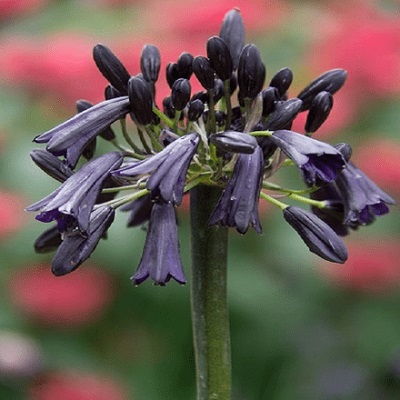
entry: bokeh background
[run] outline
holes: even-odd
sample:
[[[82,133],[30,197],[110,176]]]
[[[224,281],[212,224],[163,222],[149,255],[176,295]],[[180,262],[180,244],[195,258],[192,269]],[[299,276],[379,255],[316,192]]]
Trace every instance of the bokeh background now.
[[[151,42],[161,49],[164,69],[168,62],[175,61],[182,51],[205,54],[205,39],[218,33],[223,15],[234,6],[239,6],[247,27],[247,42],[258,44],[267,68],[267,83],[279,68],[290,66],[295,76],[289,96],[295,96],[310,81],[325,70],[338,67],[347,69],[350,75],[344,88],[336,96],[331,117],[316,136],[332,143],[347,141],[354,147],[354,161],[395,198],[400,201],[400,2],[396,0],[298,1],[282,0],[162,0],[0,0],[0,400],[186,400],[194,399],[194,369],[189,306],[189,287],[172,282],[165,287],[154,287],[149,281],[135,289],[129,279],[138,265],[145,236],[143,229],[125,229],[125,215],[120,215],[90,260],[69,276],[54,278],[50,271],[51,255],[36,255],[32,243],[44,228],[22,209],[57,187],[29,159],[33,137],[75,113],[75,100],[86,99],[95,102],[102,100],[105,82],[90,56],[94,45],[101,42],[109,46],[133,74],[138,73],[141,47]],[[264,235],[249,231],[244,237],[232,231],[230,240],[229,297],[231,313],[234,399],[239,400],[328,400],[335,399],[394,400],[400,398],[400,224],[398,207],[392,207],[391,214],[346,238],[350,255],[346,265],[325,264],[311,254],[274,207],[262,206]],[[189,276],[189,220],[186,209],[179,212],[182,257]],[[300,185],[297,175],[280,177],[280,183]],[[164,77],[157,88],[160,98],[168,93]],[[303,133],[304,119],[294,127]]]

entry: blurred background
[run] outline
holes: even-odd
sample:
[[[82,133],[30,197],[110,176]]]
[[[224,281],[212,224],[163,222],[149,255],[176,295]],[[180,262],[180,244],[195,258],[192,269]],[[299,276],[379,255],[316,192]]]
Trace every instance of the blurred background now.
[[[205,55],[205,39],[218,33],[224,14],[234,6],[240,7],[247,29],[247,42],[259,45],[267,70],[267,83],[279,68],[290,67],[295,75],[289,94],[295,97],[308,82],[329,68],[346,68],[350,75],[344,88],[336,94],[332,115],[315,136],[333,144],[345,141],[353,145],[355,163],[399,202],[400,196],[400,4],[398,0],[297,1],[293,0],[164,0],[0,0],[0,400],[25,400],[183,400],[194,399],[195,388],[188,287],[172,282],[165,287],[154,287],[149,281],[135,289],[129,279],[138,265],[145,236],[143,229],[125,229],[126,215],[121,214],[90,260],[69,276],[54,278],[50,271],[51,255],[35,255],[32,243],[45,227],[22,210],[57,187],[56,183],[42,173],[30,160],[29,151],[35,147],[31,140],[75,113],[75,101],[82,98],[94,102],[102,100],[106,82],[96,68],[90,54],[95,43],[105,43],[123,61],[132,75],[138,73],[140,52],[145,43],[153,43],[161,49],[163,68],[185,51]],[[397,206],[391,208],[391,214],[346,238],[350,256],[346,265],[326,264],[312,255],[274,207],[262,206],[263,237],[250,230],[245,236],[230,232],[229,298],[231,314],[234,400],[400,399],[400,220]],[[189,277],[189,217],[182,207],[179,213],[182,257]],[[280,183],[301,186],[300,179],[279,175]],[[164,75],[157,88],[160,99],[168,93]],[[293,129],[303,133],[304,117]]]

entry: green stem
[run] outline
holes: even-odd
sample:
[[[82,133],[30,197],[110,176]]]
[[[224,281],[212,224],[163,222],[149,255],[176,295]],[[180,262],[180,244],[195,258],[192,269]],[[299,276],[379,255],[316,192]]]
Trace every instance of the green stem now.
[[[213,209],[221,194],[220,188],[200,184],[191,190],[191,220],[192,262],[191,295],[192,320],[196,366],[197,400],[231,400],[231,366],[229,321],[227,299],[227,250],[228,232],[226,228],[208,226],[208,220]]]

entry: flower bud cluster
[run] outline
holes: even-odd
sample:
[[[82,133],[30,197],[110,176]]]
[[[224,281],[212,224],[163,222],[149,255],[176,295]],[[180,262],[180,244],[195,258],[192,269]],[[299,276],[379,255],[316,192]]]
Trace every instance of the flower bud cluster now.
[[[197,185],[219,186],[224,190],[209,219],[209,224],[234,228],[243,235],[251,227],[261,234],[262,228],[257,207],[261,198],[282,208],[284,218],[295,230],[313,253],[329,261],[343,263],[347,257],[347,250],[340,237],[388,212],[394,201],[350,161],[351,148],[344,144],[333,146],[311,137],[327,119],[333,106],[333,96],[344,84],[348,73],[341,69],[329,70],[315,79],[295,97],[288,98],[294,73],[286,66],[274,74],[266,86],[267,72],[259,50],[254,44],[245,45],[245,28],[239,11],[235,9],[227,13],[218,36],[211,36],[206,43],[206,56],[194,56],[184,51],[175,62],[169,62],[165,72],[172,93],[164,99],[160,108],[155,99],[156,86],[160,71],[161,54],[155,45],[144,45],[140,61],[141,74],[132,77],[118,58],[103,44],[96,45],[93,51],[94,60],[100,72],[110,84],[105,88],[105,100],[97,105],[81,100],[77,102],[77,114],[65,122],[35,138],[35,143],[46,143],[46,150],[34,150],[30,156],[44,172],[61,182],[61,186],[48,196],[29,207],[29,211],[37,211],[37,220],[56,224],[38,238],[35,247],[39,253],[57,249],[53,262],[53,272],[58,275],[70,273],[89,257],[112,223],[116,208],[129,213],[128,226],[148,224],[147,236],[141,261],[132,279],[136,285],[149,278],[162,286],[172,278],[181,283],[185,280],[179,249],[175,210],[181,203],[184,195]],[[277,170],[295,165],[305,185],[304,190],[292,190],[272,184],[269,179]],[[291,130],[293,121],[301,112],[307,112],[304,135]],[[97,138],[105,140],[117,150],[95,157]],[[308,209],[282,203],[282,195],[307,205]],[[191,79],[197,79],[204,89],[200,92],[192,93]],[[134,121],[134,131],[127,129],[126,118]],[[77,170],[82,155],[87,161]],[[110,126],[118,121],[120,125],[119,131]]]

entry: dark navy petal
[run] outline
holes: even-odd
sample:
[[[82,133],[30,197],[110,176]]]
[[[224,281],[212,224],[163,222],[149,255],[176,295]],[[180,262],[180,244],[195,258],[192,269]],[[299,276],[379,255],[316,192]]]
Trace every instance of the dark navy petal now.
[[[335,183],[343,199],[344,207],[344,224],[354,223],[363,224],[368,224],[374,221],[374,215],[379,216],[386,214],[389,210],[386,204],[395,204],[394,200],[380,188],[350,161],[346,169],[344,169],[337,179]]]
[[[191,133],[175,140],[171,143],[159,153],[144,160],[124,167],[114,172],[114,174],[135,179],[137,176],[151,174],[146,186],[152,193],[154,199],[160,198],[166,202],[172,202],[175,206],[181,203],[187,170],[200,142],[199,134],[195,133]]]
[[[65,215],[71,216],[77,220],[80,231],[85,232],[88,230],[90,215],[97,198],[105,181],[113,170],[119,168],[122,162],[123,158],[122,154],[118,152],[111,152],[97,158],[86,164],[79,170],[69,178],[58,188],[53,193],[36,203],[27,208],[28,211],[39,211],[41,212],[37,218],[44,222],[49,222],[54,219],[58,221]]]
[[[60,182],[63,182],[71,176],[73,172],[64,162],[60,160],[52,154],[44,150],[39,149],[35,149],[31,151],[30,155],[35,164],[40,168],[47,174]]]
[[[236,227],[237,231],[244,234],[251,225],[261,235],[262,230],[259,218],[258,209],[258,203],[262,180],[262,175],[264,166],[263,155],[261,148],[257,147],[253,154],[239,154],[233,173],[223,193],[211,215],[209,221],[209,225],[221,224],[221,226]]]
[[[110,207],[99,207],[90,214],[90,229],[84,237],[77,229],[67,232],[64,236],[63,241],[59,247],[52,261],[52,273],[57,276],[68,274],[77,268],[89,257],[96,247],[98,243],[114,220],[115,211]]]
[[[334,181],[339,173],[345,167],[346,162],[339,150],[328,144],[294,132],[286,130],[276,130],[269,139],[277,146],[297,165],[301,172],[306,183],[310,186],[324,182],[330,182]]]
[[[254,137],[246,133],[239,132],[233,131],[226,131],[215,134],[211,134],[209,137],[210,142],[214,144],[218,148],[228,152],[239,153],[252,154],[257,147],[258,146],[257,141]]]
[[[123,211],[129,211],[129,215],[127,225],[129,227],[134,227],[143,224],[149,220],[152,208],[154,203],[152,199],[151,193],[148,194],[143,196],[120,208],[122,212]]]
[[[171,203],[155,203],[152,209],[145,245],[142,257],[136,272],[131,278],[134,283],[138,285],[149,277],[153,280],[155,284],[164,285],[173,277],[178,283],[186,283],[180,256],[175,210]]]
[[[334,231],[334,230],[312,213],[301,208],[293,206],[289,206],[283,210],[283,214],[286,221],[293,227],[303,240],[311,252],[316,254],[325,260],[338,263],[344,263],[347,259],[348,255],[346,247],[342,240]]]
[[[130,104],[127,95],[113,99],[104,101],[78,114],[54,128],[38,136],[33,140],[37,143],[47,143],[46,149],[51,153],[57,156],[64,155],[70,168],[74,168],[86,146],[91,140],[102,132],[114,122],[123,117],[130,111]]]

